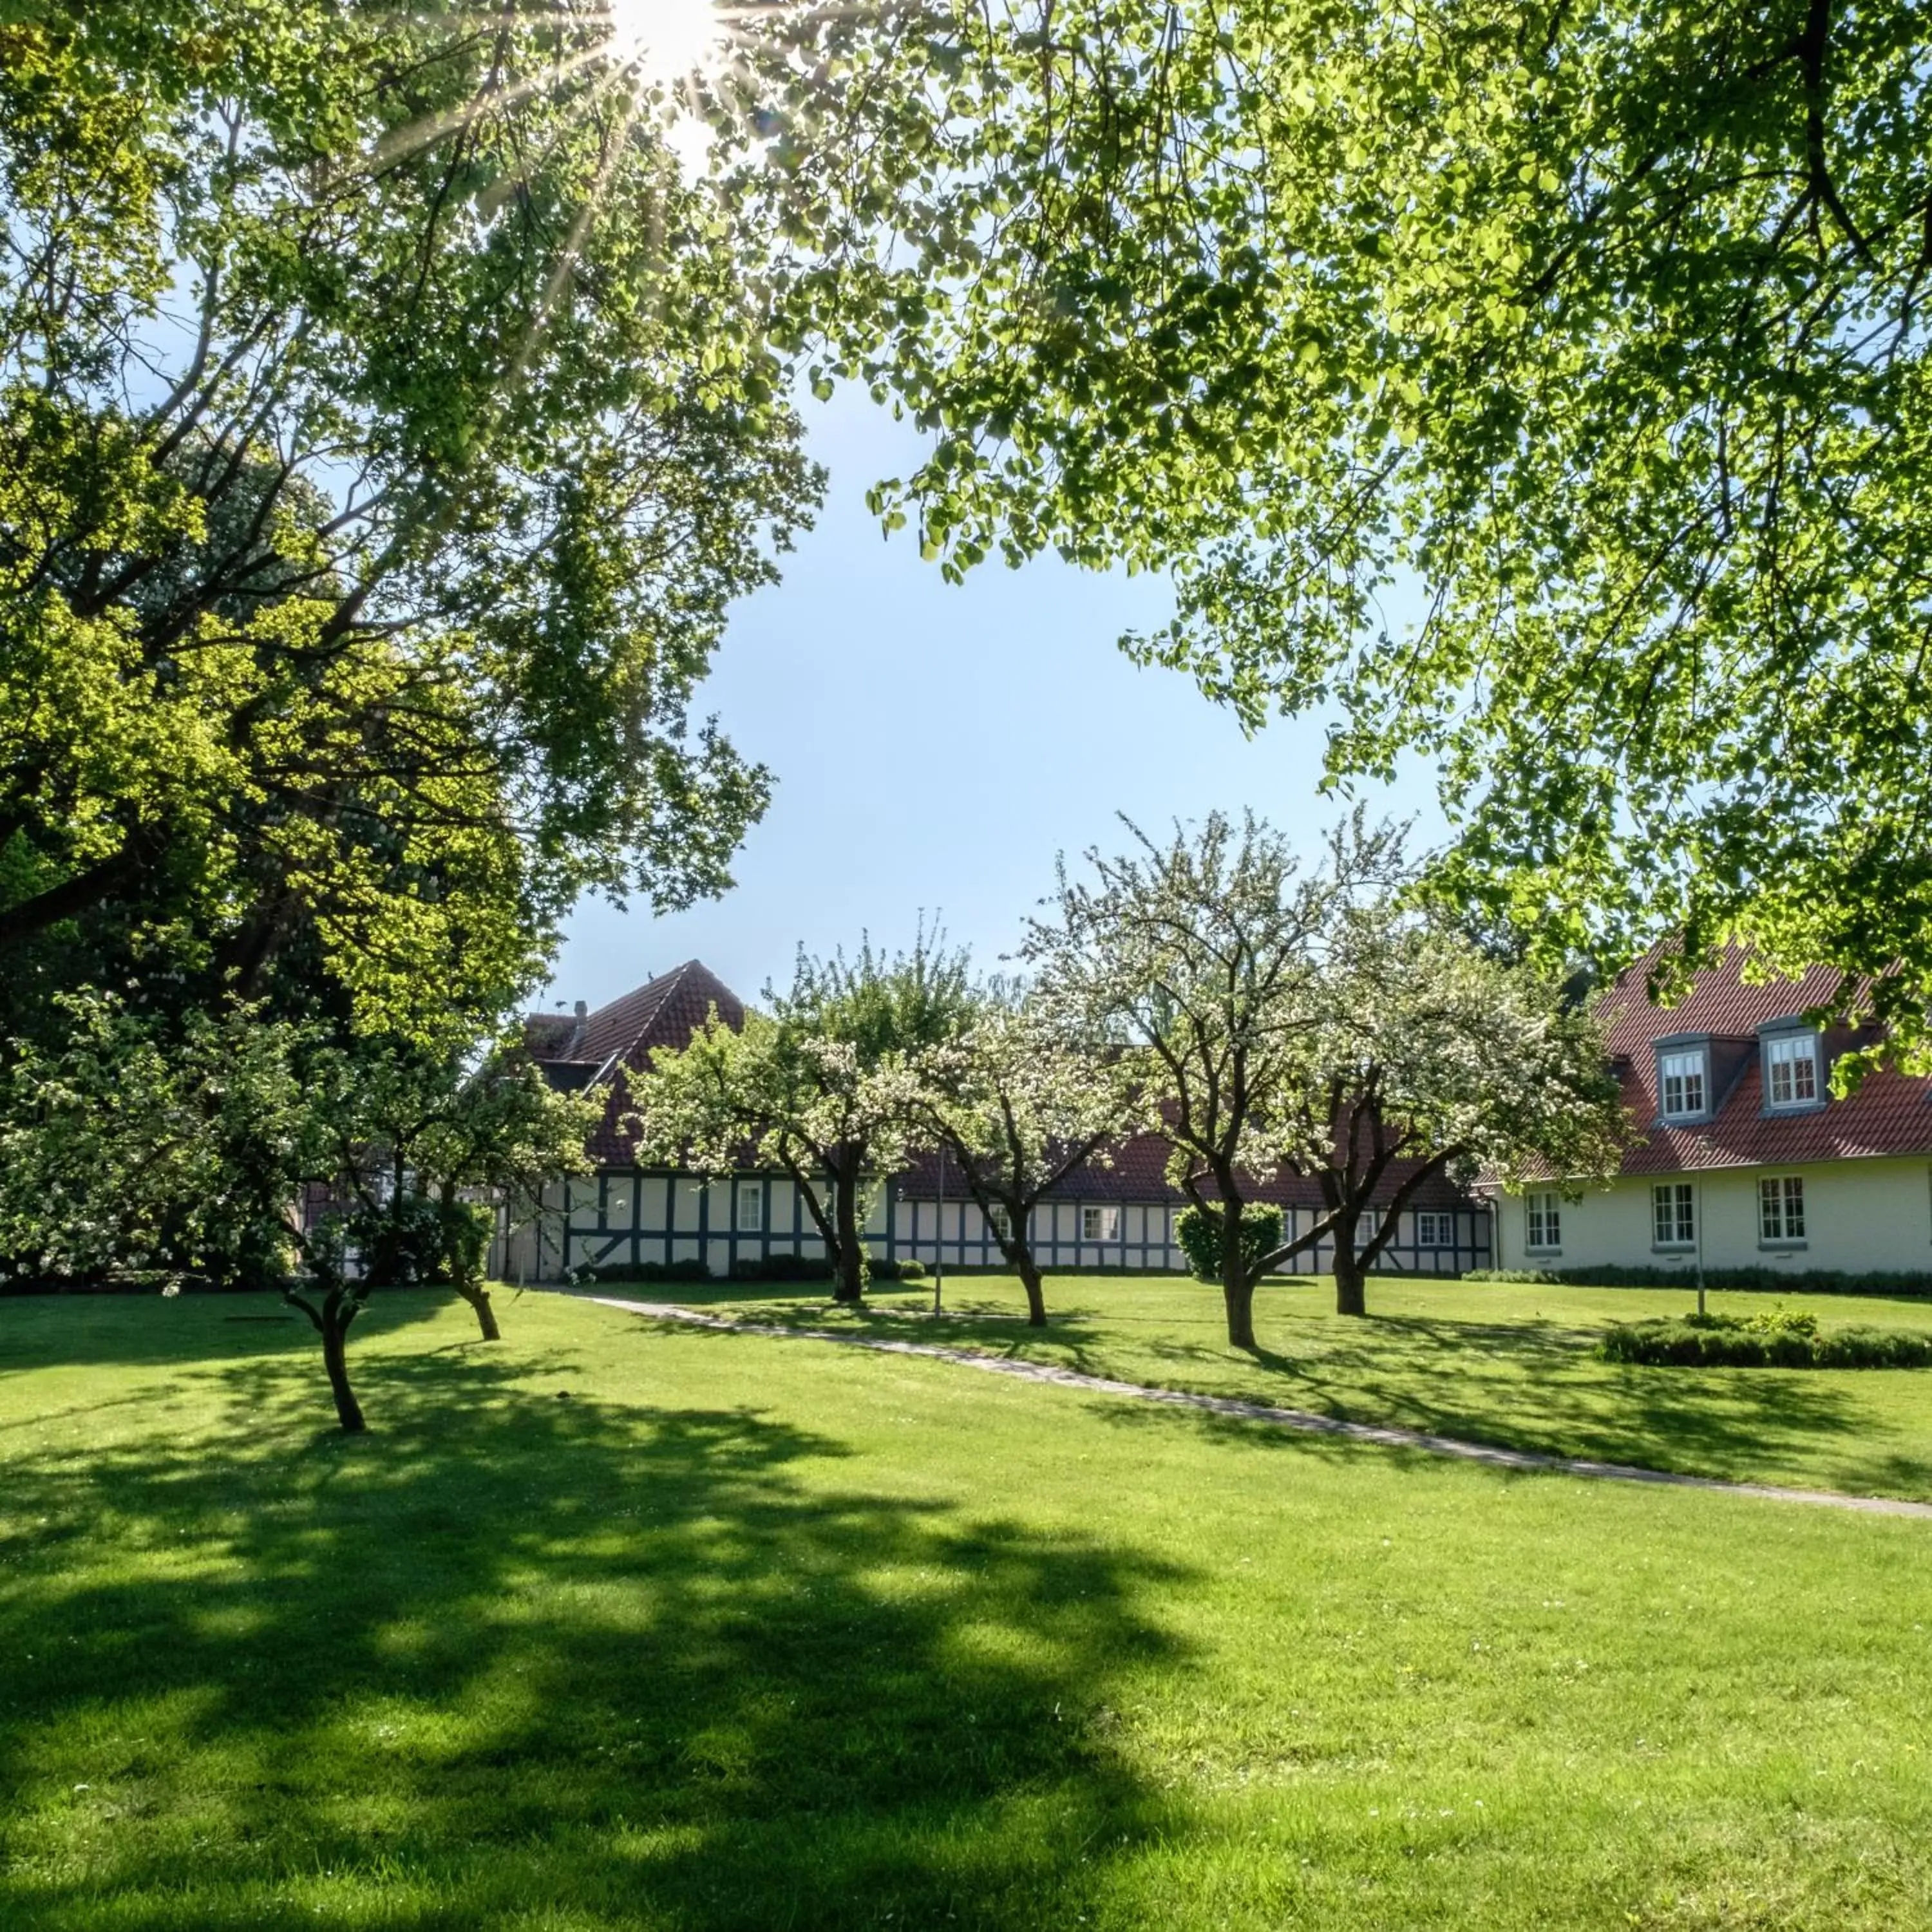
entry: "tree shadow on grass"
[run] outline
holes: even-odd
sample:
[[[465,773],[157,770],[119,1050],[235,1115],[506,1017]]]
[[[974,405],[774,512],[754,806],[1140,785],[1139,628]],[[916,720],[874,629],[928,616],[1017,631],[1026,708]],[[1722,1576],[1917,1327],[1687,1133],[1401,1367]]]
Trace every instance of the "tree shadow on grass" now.
[[[569,1359],[386,1360],[381,1432],[369,1438],[313,1437],[310,1365],[262,1358],[226,1368],[226,1435],[43,1457],[10,1470],[0,1549],[0,1654],[8,1660],[0,1744],[0,1919],[33,1927],[491,1926],[528,1918],[572,1928],[1069,1924],[1108,1853],[1186,1832],[1178,1801],[1149,1792],[1110,1748],[1104,1702],[1118,1672],[1179,1654],[1146,1600],[1181,1573],[1128,1552],[874,1490],[838,1440],[751,1409],[648,1410],[530,1391],[532,1375],[568,1378]]]
[[[1810,1371],[1652,1369],[1603,1363],[1592,1352],[1597,1332],[1550,1322],[1469,1323],[1420,1318],[1370,1317],[1358,1328],[1327,1328],[1305,1353],[1256,1350],[1245,1392],[1259,1400],[1334,1416],[1555,1454],[1742,1480],[1781,1480],[1776,1471],[1828,1447],[1835,1457],[1872,1434],[1874,1421],[1850,1390]],[[1923,1495],[1932,1490],[1932,1464],[1884,1452],[1876,1440],[1833,1485],[1874,1493]],[[1178,1384],[1199,1387],[1225,1384],[1226,1358],[1205,1348],[1170,1342],[1152,1346]]]
[[[306,1318],[270,1291],[239,1293],[190,1293],[167,1301],[158,1294],[56,1294],[0,1298],[0,1373],[76,1363],[134,1366],[204,1364],[212,1359],[251,1359],[283,1354],[294,1340],[314,1350],[316,1378],[322,1378],[320,1348]],[[350,1333],[351,1374],[358,1342],[374,1335],[437,1318],[456,1300],[447,1286],[377,1289]],[[142,1312],[160,1318],[128,1320],[130,1302],[146,1303]]]

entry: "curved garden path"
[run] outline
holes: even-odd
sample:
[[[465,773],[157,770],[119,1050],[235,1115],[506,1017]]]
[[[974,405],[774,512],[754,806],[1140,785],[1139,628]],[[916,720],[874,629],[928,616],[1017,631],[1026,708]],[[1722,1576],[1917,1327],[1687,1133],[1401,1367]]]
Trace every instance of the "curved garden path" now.
[[[1500,1468],[1712,1491],[1738,1496],[1871,1514],[1932,1520],[1932,1503],[1720,1480],[1616,1463],[1558,1456],[1394,1426],[1354,1422],[1305,1411],[1112,1379],[1042,1364],[941,1346],[836,1330],[745,1321],[672,1304],[580,1294],[578,1298],[641,1316],[724,1331],[777,1339],[814,1340],[890,1354],[933,1359],[1027,1381],[1061,1384],[1090,1392],[1192,1409],[1304,1432],[1465,1460]]]

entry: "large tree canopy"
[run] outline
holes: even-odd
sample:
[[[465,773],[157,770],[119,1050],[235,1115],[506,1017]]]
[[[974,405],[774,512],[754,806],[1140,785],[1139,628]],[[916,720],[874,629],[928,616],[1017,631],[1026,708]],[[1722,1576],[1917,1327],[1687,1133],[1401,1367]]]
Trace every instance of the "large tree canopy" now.
[[[867,41],[867,84],[828,109],[797,62],[788,110],[806,131],[835,111],[863,118],[880,140],[792,137],[784,189],[799,235],[838,241],[800,251],[799,300],[833,331],[836,368],[896,393],[936,440],[924,468],[879,500],[952,571],[998,549],[1175,570],[1180,608],[1172,632],[1134,640],[1259,720],[1274,706],[1338,705],[1331,776],[1384,772],[1406,747],[1439,756],[1462,835],[1450,882],[1541,921],[1552,942],[1612,946],[1682,925],[1690,962],[1733,929],[1785,967],[1822,959],[1892,975],[1876,995],[1918,1043],[1932,976],[1932,763],[1925,759],[1932,440],[1926,298],[1932,268],[1932,16],[1903,0],[1718,0],[1694,8],[1624,0],[1582,8],[1490,0],[1016,0],[996,8],[889,14]]]
[[[82,940],[82,964],[166,946],[232,998],[268,994],[275,962],[298,949],[362,1025],[409,1030],[456,998],[494,1009],[530,974],[560,913],[586,887],[676,904],[717,885],[765,782],[686,710],[732,598],[761,582],[816,490],[764,341],[754,249],[658,139],[600,7],[508,10],[399,0],[94,0],[9,8],[0,33],[0,952],[14,1014],[45,1012],[46,988],[76,972],[60,945]]]

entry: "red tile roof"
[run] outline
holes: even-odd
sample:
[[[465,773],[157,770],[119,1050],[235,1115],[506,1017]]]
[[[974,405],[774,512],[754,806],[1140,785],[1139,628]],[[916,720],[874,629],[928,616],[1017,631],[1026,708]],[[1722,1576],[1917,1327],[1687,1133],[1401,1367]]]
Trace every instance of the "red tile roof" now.
[[[1111,1167],[1089,1164],[1072,1172],[1048,1197],[1057,1200],[1110,1201],[1144,1204],[1180,1202],[1187,1198],[1166,1179],[1169,1144],[1161,1135],[1144,1134],[1134,1137],[1117,1152]],[[1252,1184],[1251,1199],[1280,1205],[1318,1208],[1324,1204],[1318,1181],[1283,1170],[1265,1182]],[[1424,1209],[1450,1208],[1469,1204],[1466,1192],[1438,1172],[1417,1190],[1411,1204]],[[901,1179],[899,1192],[904,1198],[933,1198],[938,1192],[939,1168],[936,1156],[919,1156]],[[1414,1169],[1417,1162],[1393,1162],[1375,1198],[1384,1201]],[[949,1195],[956,1197],[963,1192],[956,1164],[948,1163]],[[1214,1190],[1210,1182],[1202,1190],[1211,1198]]]
[[[619,1125],[629,1105],[626,1071],[644,1071],[655,1050],[681,1050],[713,1010],[732,1028],[742,1027],[745,1009],[736,994],[699,962],[693,959],[580,1018],[553,1015],[531,1016],[524,1023],[525,1040],[535,1059],[562,1067],[589,1067],[592,1079],[609,1088],[604,1117],[588,1144],[590,1157],[600,1167],[628,1167],[634,1163],[633,1144]]]
[[[1654,952],[1624,972],[1598,1004],[1635,1131],[1643,1138],[1626,1153],[1622,1168],[1626,1174],[1656,1174],[1722,1168],[1772,1166],[1932,1151],[1932,1079],[1886,1072],[1870,1074],[1852,1095],[1810,1112],[1771,1114],[1764,1110],[1762,1055],[1753,1045],[1730,1090],[1717,1094],[1714,1117],[1707,1122],[1679,1126],[1658,1124],[1655,1043],[1675,1035],[1700,1034],[1754,1041],[1760,1025],[1830,1005],[1844,981],[1836,969],[1816,968],[1798,980],[1778,977],[1754,985],[1743,977],[1749,954],[1733,947],[1717,965],[1697,973],[1686,996],[1674,1006],[1654,1006],[1647,997],[1646,975],[1659,955]],[[1827,1054],[1854,1042],[1850,1032],[1828,1034]]]

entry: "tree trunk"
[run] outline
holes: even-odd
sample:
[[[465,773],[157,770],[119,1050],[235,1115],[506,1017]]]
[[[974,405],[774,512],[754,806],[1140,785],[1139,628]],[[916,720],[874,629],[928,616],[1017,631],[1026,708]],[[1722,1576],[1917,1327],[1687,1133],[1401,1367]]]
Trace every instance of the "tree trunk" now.
[[[859,1175],[842,1167],[834,1178],[834,1219],[836,1238],[835,1300],[840,1304],[857,1304],[862,1300],[865,1276],[864,1256],[858,1224],[857,1207]]]
[[[346,1433],[364,1432],[367,1424],[348,1378],[345,1346],[346,1331],[360,1306],[344,1290],[332,1291],[324,1300],[320,1324],[325,1364],[341,1430]]]
[[[1041,1275],[1029,1245],[1018,1241],[1006,1250],[1007,1256],[1018,1273],[1027,1297],[1029,1325],[1044,1328],[1048,1324]]]
[[[1242,1249],[1242,1204],[1237,1201],[1231,1202],[1224,1192],[1220,1208],[1222,1236],[1222,1276],[1229,1346],[1251,1350],[1256,1347],[1252,1311],[1254,1282],[1249,1276]]]
[[[1336,1307],[1339,1315],[1360,1317],[1366,1316],[1365,1273],[1358,1258],[1355,1240],[1356,1222],[1352,1219],[1336,1224],[1334,1232],[1334,1248],[1333,1270],[1336,1288]]]
[[[488,1342],[501,1340],[500,1332],[488,1289],[479,1283],[458,1280],[454,1283],[457,1291],[472,1309],[478,1321],[482,1339]]]

